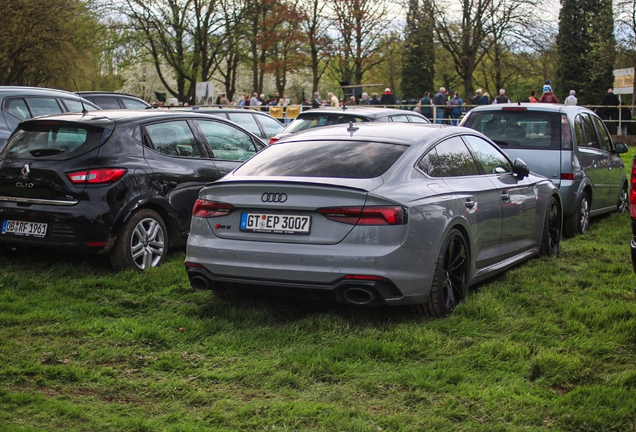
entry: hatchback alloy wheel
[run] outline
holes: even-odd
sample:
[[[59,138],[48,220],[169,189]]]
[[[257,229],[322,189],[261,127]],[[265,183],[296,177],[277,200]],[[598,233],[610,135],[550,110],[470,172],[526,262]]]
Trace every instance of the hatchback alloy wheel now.
[[[147,218],[140,221],[135,228],[132,236],[130,240],[130,249],[133,260],[138,268],[143,270],[149,267],[157,266],[164,254],[165,243],[164,232],[158,221],[152,218]]]
[[[587,232],[589,228],[590,215],[589,208],[589,202],[587,197],[588,196],[584,194],[581,200],[580,205],[579,213],[580,221],[579,219],[580,229],[580,233],[583,234]]]
[[[619,195],[619,199],[617,205],[617,211],[620,215],[621,214],[625,213],[628,209],[629,204],[629,200],[627,188],[627,185],[623,185],[623,186]]]

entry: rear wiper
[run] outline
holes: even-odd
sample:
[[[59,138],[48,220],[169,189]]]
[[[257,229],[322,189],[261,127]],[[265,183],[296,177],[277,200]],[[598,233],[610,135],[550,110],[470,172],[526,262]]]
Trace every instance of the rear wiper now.
[[[58,154],[63,153],[66,151],[64,149],[46,148],[40,148],[42,149],[38,149],[30,150],[30,154],[36,157],[45,156],[55,155]]]

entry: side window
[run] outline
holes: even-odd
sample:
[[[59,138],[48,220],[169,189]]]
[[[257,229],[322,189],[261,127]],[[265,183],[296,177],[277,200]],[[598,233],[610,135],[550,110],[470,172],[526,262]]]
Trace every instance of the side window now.
[[[434,164],[431,162],[437,160],[437,153],[435,148],[433,148],[418,162],[417,167],[423,172],[428,175],[432,177],[441,177],[441,172],[438,170],[436,170]]]
[[[267,138],[271,138],[281,132],[284,127],[280,122],[272,118],[262,115],[257,115],[256,118],[263,128]]]
[[[418,116],[412,115],[408,117],[410,121],[410,122],[419,123],[428,123],[428,121],[424,118]]]
[[[84,108],[88,111],[95,111],[100,109],[97,106],[91,103],[84,101],[83,105],[82,102],[78,100],[66,99],[62,99],[63,102],[68,112],[82,112]]]
[[[460,137],[453,137],[440,143],[435,147],[436,151],[434,156],[429,152],[429,163],[435,176],[450,177],[478,175],[480,174],[479,170],[472,155]]]
[[[464,138],[472,149],[478,162],[482,167],[486,174],[492,174],[511,173],[512,169],[511,165],[507,158],[496,148],[488,142],[476,136],[466,135]]]
[[[390,121],[395,122],[409,122],[409,120],[407,115],[393,115],[395,116],[390,116]]]
[[[578,146],[584,146],[587,144],[583,130],[583,121],[581,117],[581,115],[577,115],[574,122],[575,128],[574,127],[575,132],[576,140]]]
[[[100,108],[105,109],[120,109],[120,106],[118,101],[115,97],[111,97],[102,96],[98,97],[94,97],[93,99],[96,105],[97,104]]]
[[[44,115],[61,113],[63,112],[58,102],[55,98],[26,98],[27,102],[30,107],[34,117]]]
[[[20,120],[31,118],[31,115],[26,104],[24,100],[20,98],[21,99],[9,99],[5,100],[3,109],[7,112]]]
[[[603,123],[598,117],[590,115],[596,127],[600,137],[600,148],[605,151],[613,151],[613,146],[611,138],[607,131],[606,127]]]
[[[230,120],[231,120],[243,127],[249,131],[259,136],[261,133],[258,125],[252,114],[248,112],[243,113],[230,113],[229,116]]]
[[[201,151],[191,130],[188,124],[185,120],[146,125],[146,130],[156,150],[161,153],[169,156],[192,157],[201,157]]]
[[[219,122],[203,120],[196,120],[205,136],[213,153],[213,157],[217,159],[230,160],[246,160],[257,152],[250,136],[232,126]]]
[[[598,140],[592,121],[589,116],[590,115],[585,114],[581,114],[581,116],[585,140],[583,145],[589,147],[600,149],[600,146]]]
[[[122,98],[121,100],[126,108],[129,109],[144,109],[148,107],[145,103],[132,99]]]

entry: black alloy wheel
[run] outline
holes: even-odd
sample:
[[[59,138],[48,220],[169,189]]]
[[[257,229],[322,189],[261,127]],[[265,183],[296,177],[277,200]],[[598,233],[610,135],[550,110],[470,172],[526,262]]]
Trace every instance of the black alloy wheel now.
[[[450,315],[458,304],[465,300],[468,294],[469,258],[467,244],[461,232],[453,228],[448,234],[442,246],[437,262],[428,301],[424,304],[415,306],[416,312],[431,317],[439,318]]]
[[[540,250],[540,255],[545,256],[554,257],[558,257],[561,233],[561,226],[559,206],[556,198],[552,196],[546,211]]]

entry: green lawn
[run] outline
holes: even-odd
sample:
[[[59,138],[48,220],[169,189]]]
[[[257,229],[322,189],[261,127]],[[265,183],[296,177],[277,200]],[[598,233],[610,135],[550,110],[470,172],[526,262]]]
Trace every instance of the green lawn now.
[[[183,267],[184,253],[174,253],[167,264],[141,275],[130,272],[111,274],[106,259],[38,251],[18,261],[3,259],[0,274],[0,431],[45,430],[138,431],[263,430],[385,431],[468,430],[491,431],[627,431],[636,429],[636,279],[631,268],[629,215],[611,215],[593,219],[589,233],[562,242],[559,259],[535,259],[473,289],[468,299],[447,319],[425,320],[406,309],[359,308],[336,304],[309,304],[277,299],[254,299],[240,303],[219,302],[211,293],[191,290]]]

